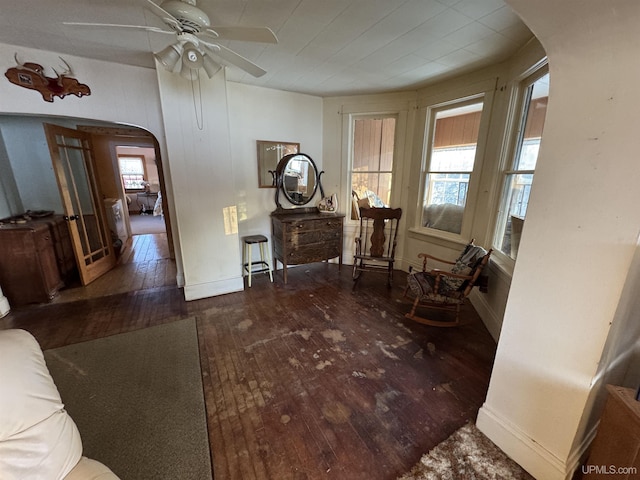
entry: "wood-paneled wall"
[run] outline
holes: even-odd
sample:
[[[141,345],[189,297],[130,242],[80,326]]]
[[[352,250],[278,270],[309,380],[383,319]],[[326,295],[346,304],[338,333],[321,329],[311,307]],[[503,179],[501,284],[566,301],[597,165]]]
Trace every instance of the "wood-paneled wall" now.
[[[440,148],[471,145],[477,143],[481,116],[481,111],[471,113],[438,119],[436,125],[434,143],[434,148]],[[542,134],[546,113],[548,97],[542,97],[531,101],[527,119],[524,138],[540,138]]]
[[[437,120],[434,138],[434,148],[440,148],[457,146],[472,145],[477,143],[481,115],[481,111],[471,113],[443,118]]]

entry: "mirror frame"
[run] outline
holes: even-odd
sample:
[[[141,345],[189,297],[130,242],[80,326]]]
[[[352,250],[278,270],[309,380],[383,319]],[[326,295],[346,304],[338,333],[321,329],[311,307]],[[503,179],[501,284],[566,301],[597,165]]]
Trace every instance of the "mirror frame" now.
[[[279,198],[280,192],[282,192],[286,199],[293,205],[292,209],[309,204],[315,196],[316,192],[319,190],[323,198],[324,196],[324,191],[321,182],[321,176],[325,171],[319,171],[316,164],[310,156],[304,153],[299,152],[284,156],[278,163],[276,171],[274,172],[277,189],[275,195],[275,200],[277,208],[277,212],[284,209],[281,204]],[[313,190],[305,202],[301,202],[296,201],[289,196],[285,190],[284,183],[284,173],[289,162],[289,161],[298,156],[304,157],[311,165],[315,173],[315,182]]]
[[[257,150],[258,180],[258,188],[277,188],[275,172],[281,158],[286,155],[300,152],[300,143],[256,140]]]

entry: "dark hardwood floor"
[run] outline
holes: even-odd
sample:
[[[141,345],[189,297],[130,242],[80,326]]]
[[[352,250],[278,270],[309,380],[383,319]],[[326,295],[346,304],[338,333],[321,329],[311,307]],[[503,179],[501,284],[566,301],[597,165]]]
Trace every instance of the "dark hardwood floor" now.
[[[116,267],[83,288],[79,282],[64,289],[53,299],[53,303],[69,302],[127,292],[149,289],[166,286],[176,286],[176,263],[170,257],[166,233],[134,235],[124,248]]]
[[[255,275],[252,286],[244,291],[185,303],[181,289],[167,286],[15,309],[0,321],[0,328],[23,328],[35,334],[44,350],[190,317],[196,317],[211,450],[215,479],[394,479],[411,468],[421,456],[467,422],[474,420],[486,394],[496,345],[471,306],[463,308],[463,326],[447,329],[428,327],[403,318],[411,305],[403,296],[405,274],[396,271],[394,288],[386,289],[384,276],[364,274],[354,293],[348,265],[339,272],[337,265],[321,263],[290,268],[288,285],[283,285],[281,271],[271,284],[267,275]]]

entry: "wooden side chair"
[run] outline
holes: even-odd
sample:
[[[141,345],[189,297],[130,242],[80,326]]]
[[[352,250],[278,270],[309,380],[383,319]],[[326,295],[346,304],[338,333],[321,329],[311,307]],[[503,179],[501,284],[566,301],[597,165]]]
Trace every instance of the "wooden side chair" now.
[[[354,290],[363,272],[368,271],[387,273],[387,286],[392,286],[393,271],[399,221],[402,215],[402,208],[370,208],[360,207],[360,228],[359,235],[355,240],[356,245],[353,270]]]
[[[423,259],[422,272],[410,272],[407,278],[407,285],[405,289],[405,297],[410,291],[415,298],[410,312],[404,316],[410,319],[430,326],[451,327],[460,325],[459,318],[460,308],[465,302],[473,287],[477,285],[482,271],[489,260],[492,250],[487,251],[483,248],[474,244],[472,239],[455,261],[444,260],[422,252],[418,257]],[[455,318],[451,320],[434,320],[419,316],[416,312],[420,307],[445,309],[455,312]],[[449,271],[438,269],[429,269],[428,260],[451,266]]]

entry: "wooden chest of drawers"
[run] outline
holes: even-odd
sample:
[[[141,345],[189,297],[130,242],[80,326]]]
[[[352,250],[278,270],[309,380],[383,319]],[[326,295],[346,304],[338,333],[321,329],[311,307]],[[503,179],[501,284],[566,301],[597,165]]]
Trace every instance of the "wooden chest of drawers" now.
[[[274,271],[277,271],[277,261],[281,262],[283,266],[283,281],[287,284],[287,266],[291,265],[311,263],[327,260],[338,257],[340,268],[342,264],[343,228],[344,215],[335,213],[326,214],[316,213],[290,213],[275,213],[271,214]]]
[[[73,277],[76,270],[71,244],[66,223],[61,216],[52,216],[43,219],[33,220],[23,224],[5,224],[0,227],[0,284],[11,305],[16,306],[32,303],[43,303],[52,299],[68,278]]]

